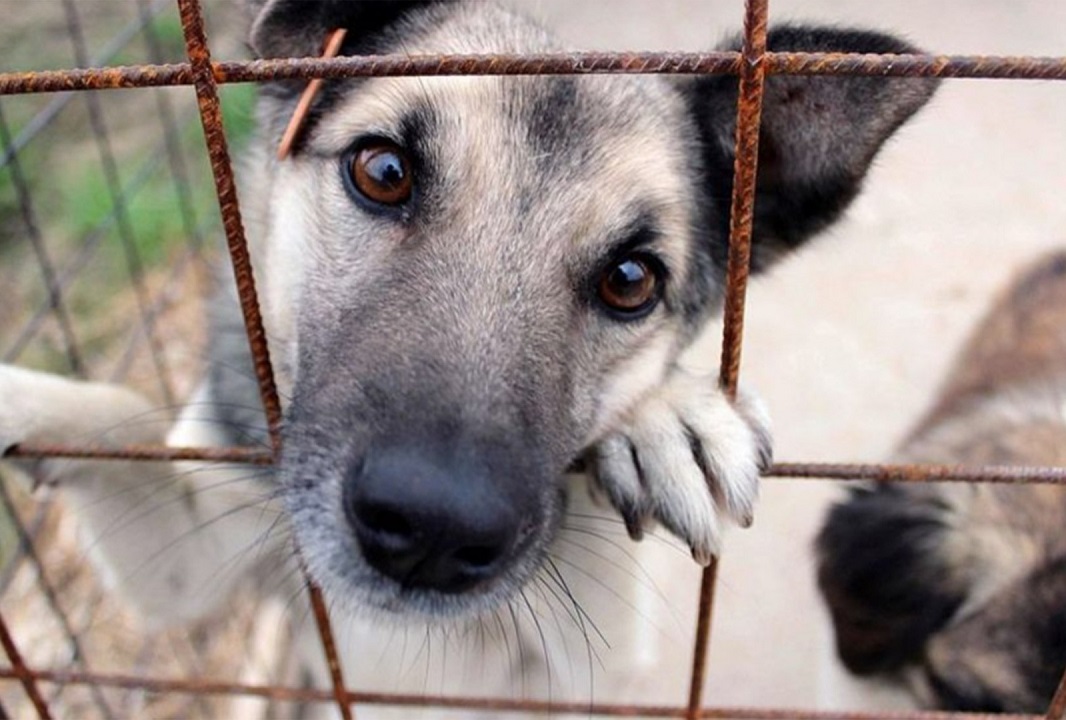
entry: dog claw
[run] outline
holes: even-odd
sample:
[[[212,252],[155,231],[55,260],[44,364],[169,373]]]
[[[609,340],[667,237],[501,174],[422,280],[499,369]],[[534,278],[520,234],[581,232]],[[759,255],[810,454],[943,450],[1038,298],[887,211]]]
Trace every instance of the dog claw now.
[[[639,542],[644,538],[644,532],[642,524],[640,520],[636,515],[628,513],[624,515],[624,520],[627,532],[630,538],[634,541]]]
[[[699,549],[694,546],[690,548],[692,556],[696,563],[705,568],[709,566],[713,561],[715,557],[714,553],[705,549]]]
[[[723,524],[751,527],[760,471],[772,462],[772,446],[769,425],[757,400],[744,394],[734,403],[702,377],[678,371],[663,388],[644,399],[624,424],[598,443],[590,452],[592,480],[621,517],[630,538],[637,542],[658,523],[687,545],[697,563],[705,567],[715,558]]]

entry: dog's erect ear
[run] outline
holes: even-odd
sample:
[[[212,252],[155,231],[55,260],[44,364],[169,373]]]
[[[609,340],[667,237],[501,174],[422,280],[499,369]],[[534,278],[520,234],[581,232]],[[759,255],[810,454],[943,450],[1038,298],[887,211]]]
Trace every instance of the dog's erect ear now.
[[[753,269],[763,269],[781,254],[796,247],[837,218],[856,195],[869,165],[885,140],[929,99],[938,82],[932,79],[867,77],[770,75],[766,81],[760,136],[760,151],[753,242]],[[686,81],[684,88],[701,134],[710,197],[727,204],[732,185],[738,80],[731,76],[707,76]],[[769,31],[768,48],[772,51],[891,53],[915,53],[917,49],[894,37],[873,32],[811,27],[787,26]],[[738,40],[729,49],[740,48]]]
[[[327,33],[336,28],[345,28],[349,30],[346,46],[363,44],[413,10],[449,0],[248,0],[252,19],[249,41],[255,53],[262,58],[297,57],[316,56],[320,53]]]
[[[830,609],[839,657],[849,670],[859,675],[892,671],[920,659],[926,640],[947,624],[969,593],[969,572],[951,552],[950,508],[934,493],[925,494],[889,485],[854,489],[848,499],[832,508],[816,542],[819,587]]]

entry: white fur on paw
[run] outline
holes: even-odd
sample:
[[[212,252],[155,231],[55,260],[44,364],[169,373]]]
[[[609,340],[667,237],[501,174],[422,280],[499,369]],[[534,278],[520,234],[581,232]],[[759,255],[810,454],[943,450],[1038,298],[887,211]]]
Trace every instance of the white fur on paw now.
[[[22,372],[11,366],[0,364],[0,457],[15,445],[24,440],[27,425],[26,418],[20,417],[19,409],[23,403],[17,402],[19,388],[18,383]]]
[[[710,379],[677,370],[666,385],[641,402],[623,427],[599,443],[592,454],[594,480],[623,518],[630,535],[637,540],[650,525],[657,521],[689,545],[695,559],[706,566],[719,551],[723,517],[741,526],[751,525],[758,488],[759,474],[771,465],[771,440],[768,419],[760,401],[743,393],[733,405]]]

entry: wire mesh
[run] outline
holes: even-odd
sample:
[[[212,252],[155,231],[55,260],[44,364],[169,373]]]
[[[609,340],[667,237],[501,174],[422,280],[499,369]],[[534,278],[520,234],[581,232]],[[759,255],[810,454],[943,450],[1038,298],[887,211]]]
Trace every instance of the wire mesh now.
[[[1066,58],[805,53],[767,52],[768,0],[746,0],[742,50],[738,52],[686,53],[567,53],[546,55],[436,56],[380,56],[215,62],[210,57],[200,0],[177,0],[185,46],[186,62],[165,63],[153,20],[169,2],[138,0],[138,18],[124,27],[98,59],[89,57],[75,2],[62,0],[77,69],[0,73],[0,96],[62,92],[14,137],[0,111],[0,167],[10,167],[21,214],[45,288],[45,299],[3,355],[5,361],[17,360],[50,317],[57,323],[71,372],[84,375],[84,361],[67,311],[65,293],[103,239],[114,228],[124,249],[140,322],[111,378],[126,376],[139,343],[147,345],[167,405],[179,394],[171,384],[163,344],[157,331],[168,294],[199,261],[210,222],[199,220],[181,145],[181,122],[167,94],[156,95],[156,112],[164,132],[163,144],[129,182],[122,182],[97,94],[85,94],[112,210],[85,234],[77,255],[64,269],[57,266],[36,220],[33,197],[21,173],[19,155],[69,104],[77,91],[174,86],[193,86],[226,239],[272,441],[272,449],[21,445],[11,450],[12,457],[200,461],[273,465],[280,449],[281,413],[240,212],[219,98],[220,85],[284,79],[449,75],[726,74],[738,76],[739,94],[720,385],[734,397],[739,377],[758,156],[759,123],[765,78],[772,74],[897,76],[1066,80]],[[15,522],[22,553],[15,562],[30,561],[68,640],[77,670],[30,668],[0,616],[0,638],[11,667],[0,669],[0,678],[18,681],[41,719],[51,717],[49,702],[40,687],[89,686],[103,715],[115,716],[99,689],[108,687],[193,695],[244,695],[283,701],[335,703],[343,718],[354,717],[353,705],[429,706],[498,712],[576,713],[605,716],[852,719],[879,718],[895,720],[987,717],[981,714],[928,712],[862,713],[773,708],[706,707],[703,696],[717,565],[703,572],[687,706],[626,705],[356,692],[347,689],[322,592],[308,579],[307,586],[332,682],[331,690],[220,681],[197,677],[182,680],[91,671],[76,630],[53,597],[43,562],[32,549],[41,514],[25,525],[5,493],[2,498]],[[181,224],[191,244],[154,297],[148,289],[127,209],[131,199],[158,169],[165,166],[177,192]],[[1066,483],[1066,468],[818,463],[782,463],[771,467],[767,477],[920,482]],[[137,35],[143,35],[149,55],[147,64],[103,67]],[[1066,710],[1066,674],[1046,715],[996,715],[1000,717],[1059,719]],[[13,570],[7,566],[0,577],[9,578]]]

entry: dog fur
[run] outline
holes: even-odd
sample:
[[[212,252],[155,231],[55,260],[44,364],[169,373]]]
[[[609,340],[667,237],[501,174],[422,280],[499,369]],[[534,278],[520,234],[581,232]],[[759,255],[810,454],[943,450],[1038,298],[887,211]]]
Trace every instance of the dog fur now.
[[[959,711],[1044,713],[1066,665],[1066,493],[1061,487],[951,484],[910,486],[883,484],[854,489],[847,500],[832,509],[818,539],[820,585],[832,613],[840,658],[855,674],[904,674],[918,697],[928,705]],[[985,318],[959,356],[936,403],[894,457],[895,461],[982,465],[1063,465],[1066,461],[1066,255],[1060,251],[1021,274]]]
[[[612,646],[640,657],[647,633],[630,617],[591,617],[589,600],[604,583],[634,607],[641,607],[640,552],[564,577],[564,570],[617,550],[595,532],[578,550],[561,540],[580,518],[619,514],[634,539],[658,522],[680,539],[703,564],[718,552],[723,524],[751,522],[759,473],[771,460],[769,425],[758,401],[745,393],[733,404],[716,387],[715,355],[727,244],[737,94],[735,77],[562,76],[527,78],[379,78],[327,82],[289,159],[272,156],[303,85],[289,81],[266,84],[259,105],[260,136],[244,167],[242,197],[271,353],[285,412],[283,457],[277,474],[219,465],[48,460],[34,466],[36,474],[63,487],[92,538],[90,550],[117,589],[157,623],[178,623],[210,613],[249,574],[294,580],[292,541],[336,611],[347,667],[356,687],[390,687],[377,663],[410,634],[442,632],[443,642],[477,647],[440,665],[441,683],[452,690],[474,679],[478,693],[545,687],[558,699],[592,686],[591,637],[604,625]],[[924,79],[772,77],[766,83],[752,266],[761,271],[837,219],[858,192],[867,169],[886,139],[928,100],[937,83]],[[541,52],[559,49],[537,24],[489,2],[251,0],[251,46],[262,57],[315,55],[328,29],[350,27],[343,54]],[[22,442],[163,442],[148,402],[125,390],[5,366],[0,369],[0,450]],[[225,281],[212,309],[208,375],[164,439],[173,446],[265,445],[266,433],[232,281]],[[458,593],[432,579],[387,576],[367,553],[366,530],[350,515],[373,486],[417,523],[371,529],[375,543],[422,532],[425,517],[444,528],[432,538],[485,575]],[[343,170],[366,137],[384,138],[410,152],[417,191],[402,208],[375,208],[354,194]],[[612,265],[635,255],[652,258],[662,290],[641,318],[620,318],[596,299],[597,282]],[[866,31],[796,26],[771,30],[771,50],[913,52],[901,39]],[[451,548],[450,527],[505,536],[486,561],[483,544]],[[301,635],[301,658],[320,683],[326,676],[312,632]],[[587,654],[587,668],[558,668]]]

